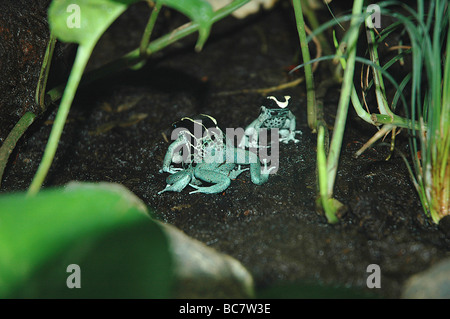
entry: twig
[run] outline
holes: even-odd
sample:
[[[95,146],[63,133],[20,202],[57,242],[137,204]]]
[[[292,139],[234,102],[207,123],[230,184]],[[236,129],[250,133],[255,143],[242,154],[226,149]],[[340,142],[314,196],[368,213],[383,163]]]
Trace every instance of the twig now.
[[[238,94],[257,93],[266,94],[272,92],[279,91],[287,88],[294,87],[303,82],[304,78],[302,77],[292,81],[275,86],[264,88],[244,89],[240,90],[230,91],[219,92],[215,95],[221,96],[225,96]]]
[[[358,157],[367,149],[374,143],[379,139],[392,130],[396,128],[394,125],[388,124],[386,125],[385,125],[377,132],[355,153],[355,157]]]

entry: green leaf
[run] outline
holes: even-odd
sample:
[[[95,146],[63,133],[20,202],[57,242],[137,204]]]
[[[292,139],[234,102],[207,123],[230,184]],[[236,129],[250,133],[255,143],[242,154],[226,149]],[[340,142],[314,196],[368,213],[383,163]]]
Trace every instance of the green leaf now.
[[[50,28],[53,36],[63,41],[78,43],[79,45],[76,58],[64,92],[54,124],[41,162],[29,188],[29,194],[36,194],[42,185],[54,158],[59,140],[74,97],[86,65],[97,41],[115,19],[131,4],[139,0],[78,0],[75,4],[73,0],[53,0],[48,11]],[[198,27],[199,37],[196,47],[197,52],[201,49],[209,34],[214,17],[214,13],[210,4],[203,0],[157,0],[161,3],[179,10],[187,15],[196,22],[192,26]]]
[[[101,36],[115,19],[126,10],[128,6],[140,0],[53,0],[48,11],[50,28],[57,38],[65,42],[71,42],[81,44],[96,43]],[[200,50],[208,38],[213,20],[214,12],[209,2],[205,0],[156,0],[157,2],[176,10],[186,15],[199,26],[199,38],[196,45],[196,50]]]
[[[53,0],[48,11],[48,18],[51,30],[57,38],[65,42],[70,42],[84,45],[96,43],[100,37],[117,17],[126,10],[128,6],[139,0]]]
[[[133,194],[120,185],[104,183],[97,184],[73,183],[64,188],[44,190],[35,196],[30,197],[20,193],[0,196],[0,297],[53,298],[57,297],[98,298],[118,297],[131,298],[165,298],[169,296],[173,273],[172,262],[166,237],[160,227],[147,216],[147,208]],[[66,271],[69,264],[78,264],[81,270],[81,289],[69,289],[65,283],[71,273]]]
[[[196,50],[199,51],[201,50],[209,35],[210,31],[213,21],[214,12],[209,2],[205,0],[156,0],[164,5],[179,11],[187,16],[193,21],[199,25],[199,37],[196,46]]]

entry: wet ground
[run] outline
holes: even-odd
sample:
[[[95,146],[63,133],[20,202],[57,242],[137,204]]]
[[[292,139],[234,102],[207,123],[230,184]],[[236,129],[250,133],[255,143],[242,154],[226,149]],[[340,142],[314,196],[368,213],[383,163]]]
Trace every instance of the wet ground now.
[[[294,80],[302,74],[291,76],[286,73],[292,64],[298,63],[298,41],[292,12],[289,7],[280,6],[274,10],[243,20],[228,18],[214,25],[212,35],[201,53],[193,52],[196,34],[160,52],[141,70],[124,72],[81,90],[72,108],[45,186],[62,185],[72,180],[85,181],[109,181],[123,184],[154,209],[157,218],[174,225],[193,237],[240,260],[253,274],[257,288],[261,290],[275,286],[309,282],[356,288],[385,297],[399,297],[404,280],[449,255],[450,241],[444,230],[428,222],[402,159],[395,154],[390,161],[384,161],[389,152],[387,147],[379,146],[369,150],[359,158],[353,158],[354,153],[376,130],[361,121],[351,112],[343,144],[334,196],[349,208],[338,224],[330,225],[315,208],[316,186],[316,136],[307,128],[305,88],[303,84],[275,93],[292,96],[290,108],[297,117],[297,129],[302,131],[299,143],[280,144],[279,171],[270,177],[266,184],[259,186],[252,183],[248,172],[244,172],[225,192],[218,194],[189,194],[190,187],[179,193],[168,192],[158,195],[158,191],[164,189],[166,174],[158,173],[171,138],[171,124],[182,117],[202,113],[213,115],[222,127],[244,127],[257,117],[262,95],[254,92],[236,93],[240,90],[271,87]],[[28,187],[41,159],[55,113],[54,109],[32,126],[11,156],[2,184],[2,191],[23,190]],[[136,47],[146,19],[145,10],[132,9],[127,16],[120,19],[97,47],[94,63]],[[339,96],[339,87],[329,89],[324,100],[327,122],[332,126]],[[367,266],[371,264],[379,264],[381,271],[381,289],[366,289]],[[315,76],[318,82],[329,77],[325,68],[319,68]],[[407,153],[407,140],[400,134],[396,146]],[[173,14],[167,26],[178,25],[183,18]]]

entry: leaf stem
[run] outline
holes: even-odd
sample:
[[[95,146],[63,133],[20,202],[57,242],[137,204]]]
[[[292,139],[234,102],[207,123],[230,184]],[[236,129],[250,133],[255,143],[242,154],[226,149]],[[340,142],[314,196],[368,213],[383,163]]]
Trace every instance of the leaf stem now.
[[[95,70],[86,73],[80,85],[83,86],[91,83],[97,80],[112,74],[129,68],[137,64],[141,61],[140,48],[137,48],[118,59],[104,65]],[[193,33],[199,29],[198,23],[190,22],[180,27],[172,32],[161,37],[151,42],[147,47],[146,56],[148,56]],[[212,23],[216,23],[250,1],[251,0],[236,0],[228,5],[216,11],[212,19]],[[54,102],[61,98],[65,84],[61,84],[47,92],[50,98],[49,103]]]
[[[336,178],[337,169],[345,126],[348,111],[349,103],[353,81],[354,72],[356,57],[356,46],[359,30],[363,0],[355,0],[353,4],[351,24],[348,40],[348,57],[344,73],[344,77],[338,107],[334,128],[333,135],[330,146],[330,150],[327,161],[328,185],[328,197],[332,199],[335,178]]]
[[[300,43],[303,59],[305,76],[305,80],[307,92],[307,115],[308,127],[315,132],[317,128],[317,113],[315,96],[314,81],[311,64],[309,64],[310,59],[310,55],[307,41],[304,18],[303,17],[302,8],[300,0],[295,0],[291,2],[293,2],[294,10],[297,26]]]
[[[51,63],[56,42],[56,37],[51,32],[42,64],[37,86],[35,99],[37,104],[40,106],[42,111],[46,111],[45,100],[45,92]]]
[[[19,120],[14,127],[10,132],[4,142],[0,148],[0,184],[1,186],[2,177],[9,157],[16,145],[18,141],[31,124],[33,123],[36,116],[33,112],[26,112]]]
[[[79,45],[75,61],[65,89],[64,94],[59,107],[44,153],[43,157],[36,173],[29,188],[28,193],[29,195],[33,195],[37,193],[42,185],[53,160],[59,141],[66,120],[73,100],[79,84],[80,80],[93,48],[93,45]]]

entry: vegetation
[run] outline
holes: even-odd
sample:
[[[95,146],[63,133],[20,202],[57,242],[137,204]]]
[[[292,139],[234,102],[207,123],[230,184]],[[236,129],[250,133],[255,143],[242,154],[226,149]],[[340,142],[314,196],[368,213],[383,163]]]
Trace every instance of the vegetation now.
[[[318,164],[320,203],[325,212],[329,222],[337,222],[336,213],[342,205],[333,198],[333,191],[348,107],[350,100],[358,115],[367,122],[378,127],[379,131],[356,155],[358,156],[377,140],[391,132],[394,140],[398,128],[407,128],[411,137],[411,155],[414,171],[404,156],[425,211],[436,224],[443,217],[449,214],[450,188],[450,132],[448,120],[450,115],[449,89],[450,60],[445,56],[449,45],[449,10],[447,1],[431,1],[426,9],[424,1],[418,1],[416,10],[404,3],[393,1],[379,3],[380,15],[394,18],[394,22],[380,33],[376,33],[372,20],[373,11],[363,10],[362,1],[354,0],[352,13],[324,26],[315,31],[320,32],[325,28],[344,20],[351,19],[350,27],[339,46],[336,42],[337,53],[329,58],[339,58],[344,69],[344,73],[339,104],[328,156],[325,161],[322,157],[327,143],[319,130],[318,143],[326,145],[318,145]],[[370,66],[372,79],[361,95],[364,97],[373,85],[379,114],[370,113],[364,109],[353,83],[354,79],[354,69],[356,60]],[[378,53],[378,47],[395,31],[408,34],[410,45],[405,46],[399,45],[398,54],[382,66]],[[412,56],[411,71],[398,83],[388,72],[390,66],[401,60],[408,54]],[[367,29],[367,48],[370,58],[369,60],[356,56],[356,47],[359,31],[363,26]],[[390,104],[383,78],[388,79],[396,91]],[[406,118],[393,113],[399,100],[403,102]],[[409,104],[406,100],[404,92],[409,83],[411,92]],[[325,129],[323,119],[309,121],[316,122]],[[304,64],[315,62],[304,55]],[[346,47],[346,53],[341,49],[344,42]],[[317,112],[308,112],[308,115],[321,114]],[[305,76],[310,76],[305,69]],[[300,7],[295,7],[298,12]]]
[[[319,27],[307,38],[303,15],[315,25],[314,14],[298,0],[294,0],[293,4],[302,55],[306,81],[309,126],[317,135],[318,203],[330,223],[338,222],[338,211],[343,205],[332,197],[350,102],[361,119],[380,129],[356,155],[360,154],[377,140],[391,132],[393,141],[399,129],[406,129],[410,136],[411,161],[402,153],[425,211],[435,223],[450,213],[450,60],[447,56],[450,40],[449,23],[450,15],[447,1],[434,0],[427,2],[419,0],[415,9],[404,3],[395,1],[380,2],[381,15],[392,18],[393,23],[378,33],[372,21],[372,11],[367,11],[362,0],[354,0],[352,12]],[[86,65],[97,42],[110,25],[136,0],[80,0],[77,4],[83,8],[83,22],[79,28],[67,28],[67,22],[72,13],[66,10],[72,0],[52,1],[49,11],[50,39],[36,92],[36,102],[45,110],[50,103],[61,100],[43,158],[26,196],[22,194],[9,194],[0,196],[0,241],[4,244],[0,248],[0,296],[21,296],[23,284],[41,271],[44,264],[66,249],[90,256],[105,248],[97,243],[114,229],[122,229],[140,244],[140,250],[134,252],[143,258],[142,265],[148,268],[129,268],[151,279],[144,289],[150,297],[168,297],[172,279],[171,264],[166,239],[156,224],[149,218],[142,219],[142,212],[148,212],[122,191],[118,192],[108,186],[106,192],[102,185],[84,185],[66,189],[45,190],[38,195],[53,160],[71,105],[78,87],[125,68],[139,68],[154,53],[195,32],[199,33],[195,49],[201,50],[210,33],[211,26],[250,0],[237,0],[215,12],[206,0],[163,0],[147,1],[152,10],[139,47],[120,58],[98,69],[83,75]],[[330,139],[314,82],[311,63],[332,59],[340,63],[343,70],[341,93],[332,135]],[[77,55],[67,84],[45,91],[55,40],[78,43]],[[338,25],[344,21],[350,21],[349,28],[341,40],[334,39],[336,53],[311,61],[307,42],[328,28]],[[152,32],[159,13],[163,5],[178,10],[190,18],[191,22],[158,39],[151,41]],[[36,114],[26,113],[10,133],[0,149],[0,181],[9,156],[19,139],[35,119]],[[403,42],[398,45],[396,56],[383,64],[377,50],[393,33],[401,34]],[[356,62],[366,66],[370,71],[366,85],[362,92],[358,92],[354,84]],[[407,56],[411,57],[410,71],[401,79],[395,79],[389,72],[389,68]],[[370,89],[374,92],[379,113],[373,113],[364,107],[365,97]],[[363,39],[366,45],[369,58],[357,56],[357,43]],[[163,267],[167,272],[160,273],[155,270],[153,260],[162,260]],[[149,239],[140,236],[140,225],[155,238]],[[145,248],[151,246],[155,255],[149,259],[138,254],[151,252]],[[156,292],[151,286],[162,280],[164,290]],[[387,85],[396,89],[393,97],[387,94]],[[364,27],[367,37],[361,36]],[[403,109],[396,109],[400,101]],[[74,226],[67,231],[67,224]],[[111,260],[106,258],[102,266]]]

